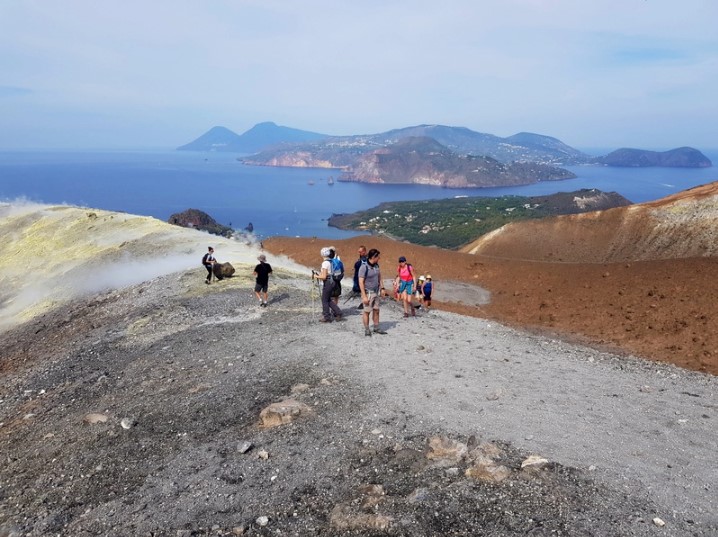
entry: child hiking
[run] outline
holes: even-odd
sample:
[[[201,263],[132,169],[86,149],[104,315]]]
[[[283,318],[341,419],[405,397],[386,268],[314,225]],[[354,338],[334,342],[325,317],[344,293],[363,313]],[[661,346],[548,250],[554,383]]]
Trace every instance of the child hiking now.
[[[424,307],[427,312],[430,310],[432,297],[433,287],[433,283],[431,275],[427,274],[424,282],[421,288],[422,293],[423,297],[423,301]]]

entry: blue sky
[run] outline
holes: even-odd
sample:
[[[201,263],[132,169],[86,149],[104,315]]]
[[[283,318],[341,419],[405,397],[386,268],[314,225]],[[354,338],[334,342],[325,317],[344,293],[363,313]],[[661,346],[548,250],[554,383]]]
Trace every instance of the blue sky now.
[[[667,149],[687,145],[706,150],[718,147],[718,2],[714,0],[410,0],[270,0],[200,1],[0,0],[0,149],[59,148],[172,148],[194,139],[216,124],[240,133],[263,121],[329,134],[374,133],[424,122],[460,126],[501,136],[527,131],[554,136],[575,147]]]

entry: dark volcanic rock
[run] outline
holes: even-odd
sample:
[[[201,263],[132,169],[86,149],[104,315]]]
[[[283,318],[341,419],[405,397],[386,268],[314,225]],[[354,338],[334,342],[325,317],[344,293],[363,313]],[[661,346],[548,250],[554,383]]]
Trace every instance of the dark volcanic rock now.
[[[168,223],[179,226],[193,228],[208,232],[212,234],[229,237],[233,234],[232,228],[219,224],[209,215],[197,209],[189,209],[180,213],[176,213],[170,216]]]
[[[604,164],[609,166],[624,167],[680,167],[697,168],[712,167],[712,162],[708,158],[699,151],[690,147],[682,147],[663,152],[659,152],[628,148],[619,149],[605,156],[596,159],[598,163]]]
[[[213,266],[213,272],[216,278],[220,280],[227,277],[231,277],[235,272],[235,270],[232,264],[228,262],[223,263],[215,263]]]

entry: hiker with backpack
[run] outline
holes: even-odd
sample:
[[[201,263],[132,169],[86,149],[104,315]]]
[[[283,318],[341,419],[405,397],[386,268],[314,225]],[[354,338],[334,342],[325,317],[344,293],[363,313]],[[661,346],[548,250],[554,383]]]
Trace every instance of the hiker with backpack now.
[[[208,273],[205,283],[210,285],[212,278],[214,265],[216,262],[214,255],[214,251],[213,247],[209,246],[208,251],[202,258],[202,264],[206,269]]]
[[[319,273],[313,271],[311,278],[323,281],[322,296],[322,308],[323,316],[320,322],[326,323],[335,320],[339,321],[343,320],[342,312],[338,305],[333,301],[332,296],[336,283],[340,282],[343,277],[343,265],[338,258],[335,262],[336,251],[329,247],[323,247],[320,252],[323,260]],[[333,313],[334,319],[332,318]]]
[[[399,259],[399,264],[397,268],[397,274],[395,281],[398,287],[397,291],[403,303],[404,314],[404,318],[408,318],[410,314],[415,317],[415,309],[412,302],[413,292],[416,282],[416,277],[412,265],[406,261],[406,257],[402,256]]]
[[[344,265],[340,258],[337,249],[333,246],[329,246],[330,251],[334,252],[334,257],[332,258],[332,272],[335,276],[335,285],[332,291],[331,297],[335,304],[339,305],[339,299],[342,293],[342,288],[341,281],[344,275]]]
[[[365,245],[360,245],[358,249],[358,253],[359,257],[354,266],[353,284],[352,293],[352,298],[356,296],[360,296],[361,292],[359,285],[359,270],[362,265],[367,263],[367,251]],[[363,304],[359,304],[358,309],[363,309]]]
[[[370,249],[367,255],[367,262],[362,264],[359,269],[359,283],[363,309],[363,324],[365,331],[365,336],[372,336],[372,331],[369,327],[369,319],[370,313],[372,314],[373,328],[373,333],[378,334],[386,334],[386,332],[379,327],[380,301],[381,296],[385,296],[386,292],[384,288],[379,266],[379,262],[380,252],[375,249]]]

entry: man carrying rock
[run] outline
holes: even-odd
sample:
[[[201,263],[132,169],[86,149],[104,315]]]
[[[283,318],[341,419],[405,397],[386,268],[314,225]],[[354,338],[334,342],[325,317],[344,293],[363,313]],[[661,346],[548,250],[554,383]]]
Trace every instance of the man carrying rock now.
[[[208,273],[206,280],[205,279],[206,284],[210,284],[212,279],[214,265],[216,262],[214,255],[214,249],[210,246],[207,253],[202,257],[202,263],[205,267]]]
[[[380,251],[371,248],[367,254],[367,262],[361,265],[358,272],[358,280],[363,308],[363,324],[366,336],[372,336],[372,331],[369,327],[369,318],[370,312],[372,313],[373,327],[373,333],[378,334],[385,334],[387,333],[379,328],[380,302],[380,297],[386,294],[381,276],[379,265]]]

